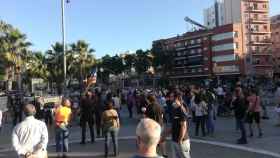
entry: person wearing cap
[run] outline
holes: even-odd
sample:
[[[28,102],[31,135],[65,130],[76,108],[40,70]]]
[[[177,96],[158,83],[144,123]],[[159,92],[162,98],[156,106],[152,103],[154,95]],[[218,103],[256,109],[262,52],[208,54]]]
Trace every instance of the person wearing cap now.
[[[12,134],[12,141],[13,147],[17,154],[19,158],[33,158],[31,157],[45,158],[47,157],[47,153],[48,135],[48,131],[45,123],[41,121],[34,118],[34,116],[36,113],[35,106],[31,104],[28,104],[24,106],[24,113],[26,117],[23,121],[14,128]]]
[[[64,98],[62,101],[62,106],[59,106],[55,111],[55,126],[56,138],[55,136],[56,144],[56,152],[58,153],[58,157],[60,157],[62,152],[62,157],[66,157],[66,154],[69,150],[69,140],[68,142],[69,136],[69,128],[68,130],[69,123],[71,119],[71,104],[69,100]]]

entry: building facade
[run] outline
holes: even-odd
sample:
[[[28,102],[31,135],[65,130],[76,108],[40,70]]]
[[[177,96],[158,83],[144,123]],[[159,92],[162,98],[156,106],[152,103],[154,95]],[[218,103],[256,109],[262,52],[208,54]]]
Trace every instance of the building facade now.
[[[280,74],[280,15],[275,16],[271,17],[271,41],[274,43],[271,46],[271,50],[273,55],[274,61],[274,68],[275,74]]]
[[[271,35],[269,15],[269,0],[223,0],[220,5],[222,6],[223,10],[218,13],[218,15],[224,18],[221,25],[236,23],[241,23],[243,31],[243,41],[245,42],[243,50],[246,60],[245,64],[246,68],[246,75],[251,76],[271,76],[273,73],[272,54],[269,50],[271,44]]]
[[[153,47],[155,50],[159,50],[163,53],[172,53],[173,58],[172,63],[172,68],[169,73],[169,77],[172,79],[204,78],[211,78],[217,76],[239,76],[244,73],[244,63],[242,50],[243,46],[242,29],[241,24],[229,24],[212,29],[208,30],[201,30],[192,32],[188,32],[184,34],[179,36],[166,39],[163,39],[153,42]]]
[[[204,17],[204,25],[210,29],[219,26],[224,25],[225,21],[224,14],[224,4],[223,0],[216,0],[215,4],[208,8],[204,9],[203,13]]]

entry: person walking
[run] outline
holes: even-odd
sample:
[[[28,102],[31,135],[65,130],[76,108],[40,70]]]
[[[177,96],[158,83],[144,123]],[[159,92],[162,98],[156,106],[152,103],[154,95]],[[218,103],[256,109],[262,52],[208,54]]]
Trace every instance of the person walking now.
[[[139,122],[137,126],[136,131],[137,141],[136,139],[138,153],[131,158],[163,158],[157,154],[157,146],[160,140],[162,131],[160,126],[157,122],[153,120],[148,118],[144,118]]]
[[[261,136],[262,138],[263,134],[261,126],[261,107],[261,100],[259,96],[257,95],[257,91],[256,89],[252,89],[250,92],[250,94],[247,98],[248,104],[249,102],[248,113],[248,120],[250,133],[250,137],[253,137],[254,133],[253,132],[253,122],[255,121],[256,125],[257,124],[259,135],[260,138]]]
[[[120,127],[120,123],[118,114],[116,110],[114,109],[112,101],[108,101],[107,104],[106,110],[103,112],[101,121],[101,125],[102,125],[105,138],[105,157],[107,158],[109,155],[109,149],[110,141],[109,136],[111,135],[112,140],[113,144],[114,151],[114,155],[116,158],[119,154],[118,147],[118,134]]]
[[[85,144],[86,142],[86,130],[87,124],[90,130],[91,142],[92,143],[96,142],[95,141],[94,123],[94,101],[92,97],[92,93],[88,91],[84,97],[82,98],[80,110],[81,112],[81,117],[80,122],[82,130],[82,135],[80,144]]]
[[[55,136],[56,144],[56,151],[58,154],[58,158],[59,156],[60,158],[62,153],[62,157],[67,157],[66,153],[69,151],[69,125],[71,118],[71,116],[72,112],[70,107],[71,105],[70,101],[67,99],[63,98],[62,102],[62,106],[59,106],[55,111],[55,128],[56,138]]]
[[[47,158],[47,153],[48,135],[48,131],[45,123],[39,120],[35,119],[34,115],[36,114],[36,110],[34,105],[30,104],[28,104],[24,106],[24,113],[26,117],[23,121],[14,128],[12,134],[12,141],[13,147],[17,154],[19,158]]]
[[[174,94],[175,100],[173,104],[172,125],[171,132],[170,130],[172,137],[172,158],[190,158],[190,143],[188,131],[188,121],[186,113],[188,113],[187,112],[182,102],[182,97],[180,93],[178,92],[177,92]]]
[[[245,123],[246,111],[247,111],[246,100],[244,97],[243,93],[241,88],[236,88],[235,91],[235,98],[233,100],[232,104],[232,108],[234,111],[236,120],[239,128],[241,132],[241,138],[237,140],[237,143],[240,144],[247,144],[247,138],[246,131],[244,123]]]

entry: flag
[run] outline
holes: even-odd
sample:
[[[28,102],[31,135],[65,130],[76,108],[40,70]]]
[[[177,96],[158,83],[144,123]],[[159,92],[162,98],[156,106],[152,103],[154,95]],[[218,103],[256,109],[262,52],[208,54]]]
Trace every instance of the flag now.
[[[87,77],[86,82],[87,86],[89,86],[93,84],[96,84],[97,78],[97,68],[95,67],[93,67],[91,71],[89,76]]]

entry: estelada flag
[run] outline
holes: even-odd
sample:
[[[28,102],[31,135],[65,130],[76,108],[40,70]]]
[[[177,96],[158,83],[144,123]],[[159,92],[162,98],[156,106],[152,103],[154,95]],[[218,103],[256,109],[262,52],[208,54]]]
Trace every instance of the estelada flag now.
[[[93,68],[92,69],[90,75],[87,77],[86,82],[87,86],[91,85],[92,84],[96,84],[97,78],[97,68],[95,67]]]

